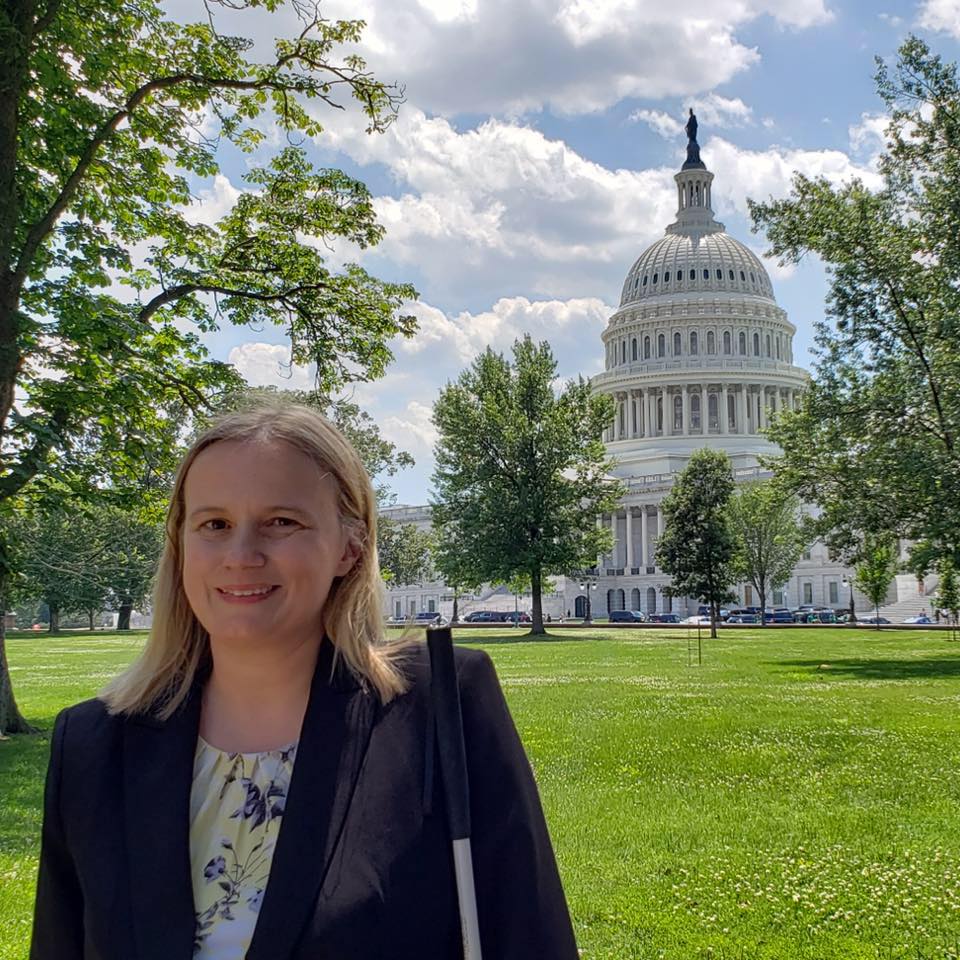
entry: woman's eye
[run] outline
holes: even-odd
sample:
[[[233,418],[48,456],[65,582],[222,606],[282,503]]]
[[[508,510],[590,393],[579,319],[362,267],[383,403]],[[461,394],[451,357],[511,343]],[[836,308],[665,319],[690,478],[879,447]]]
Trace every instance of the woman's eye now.
[[[271,525],[282,527],[290,527],[296,525],[298,522],[288,517],[275,517],[270,522]]]
[[[201,524],[201,529],[208,531],[216,531],[225,529],[226,525],[226,521],[221,519],[212,519]]]

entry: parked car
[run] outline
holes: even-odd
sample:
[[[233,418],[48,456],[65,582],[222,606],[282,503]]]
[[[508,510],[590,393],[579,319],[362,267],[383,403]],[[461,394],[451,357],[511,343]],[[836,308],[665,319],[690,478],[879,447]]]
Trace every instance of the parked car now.
[[[827,610],[822,610],[815,612],[816,620],[810,622],[819,622],[825,624],[834,624],[838,623],[836,613],[831,609]]]
[[[524,612],[510,611],[497,613],[500,621],[500,622],[521,623],[527,623],[531,622],[531,618],[529,614]]]
[[[793,609],[794,618],[795,622],[801,623],[805,623],[809,622],[809,615],[817,609],[816,605],[812,604],[805,604]]]
[[[766,611],[764,617],[766,622],[771,623],[795,623],[794,615],[788,608],[776,608],[775,609]]]
[[[436,626],[445,625],[446,622],[439,612],[434,611],[432,612],[423,612],[417,613],[414,619],[414,623],[422,625],[431,625]]]
[[[733,612],[726,622],[729,624],[756,624],[760,621],[758,615],[754,613],[744,612]]]
[[[631,610],[619,610],[617,611],[611,611],[609,615],[609,623],[615,623],[628,622],[632,623],[645,622],[647,618],[641,611]]]
[[[930,617],[925,614],[915,616],[906,618],[903,622],[906,624],[931,624],[934,622]]]
[[[684,619],[682,623],[689,625],[694,625],[701,626],[705,625],[709,626],[711,621],[709,615],[694,615]]]
[[[482,623],[500,622],[500,616],[498,612],[488,610],[472,611],[463,618],[463,622],[471,623],[484,622]]]
[[[879,617],[875,616],[873,617],[858,617],[856,622],[865,624],[880,625],[891,624],[890,620],[884,617]]]
[[[710,614],[710,609],[708,605],[698,605],[697,616],[709,618]],[[719,610],[719,618],[725,621],[730,615],[732,611],[730,609],[721,607]]]
[[[649,621],[656,623],[681,623],[680,618],[678,613],[651,613],[649,616]]]

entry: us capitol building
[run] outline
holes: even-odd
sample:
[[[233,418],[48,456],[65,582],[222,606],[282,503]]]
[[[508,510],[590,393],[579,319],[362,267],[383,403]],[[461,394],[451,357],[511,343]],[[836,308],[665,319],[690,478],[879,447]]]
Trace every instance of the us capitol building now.
[[[692,453],[705,445],[728,453],[738,483],[770,476],[759,465],[759,456],[777,453],[777,448],[762,434],[773,414],[796,407],[809,377],[793,360],[794,327],[776,301],[769,276],[759,259],[716,220],[711,203],[714,176],[700,159],[696,118],[690,113],[686,162],[675,176],[678,206],[675,221],[666,227],[665,235],[642,253],[627,273],[618,305],[602,335],[606,369],[591,380],[595,390],[613,396],[616,414],[603,439],[615,465],[613,473],[628,488],[617,511],[596,521],[610,527],[615,541],[611,553],[598,559],[597,575],[585,582],[557,577],[557,593],[543,595],[543,616],[583,616],[589,589],[593,616],[605,617],[610,610],[674,611],[683,616],[696,612],[696,600],[669,599],[663,592],[670,579],[655,564],[654,556],[663,521],[661,504]],[[768,598],[768,604],[796,606],[808,602],[846,609],[849,605],[848,570],[832,562],[819,542],[805,552],[788,584]],[[435,609],[449,617],[454,597],[442,583],[401,586],[388,591],[386,613],[398,617]],[[513,610],[515,598],[501,590],[460,599],[460,615],[476,609]],[[430,526],[428,507],[397,507],[383,511],[398,521]],[[736,587],[742,605],[760,602],[749,583]],[[530,610],[530,597],[519,599],[520,609]],[[857,595],[857,609],[869,606]]]

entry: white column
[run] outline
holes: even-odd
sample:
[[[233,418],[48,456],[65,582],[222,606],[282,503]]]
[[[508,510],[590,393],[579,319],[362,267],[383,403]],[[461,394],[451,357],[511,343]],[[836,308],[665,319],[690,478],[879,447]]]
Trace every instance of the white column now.
[[[648,516],[646,508],[643,504],[640,508],[641,526],[641,561],[640,566],[643,568],[647,566],[649,561]]]
[[[596,566],[599,574],[602,570],[603,564],[603,555],[598,553],[596,560]],[[602,529],[603,523],[602,516],[597,516],[596,521],[596,526],[598,530]]]
[[[662,507],[659,503],[656,505],[657,517],[657,544],[659,547],[659,541],[662,536],[664,527],[664,520]]]
[[[737,396],[737,432],[744,435],[747,431],[747,414],[746,391],[746,385],[741,384]]]
[[[617,533],[618,521],[616,510],[611,515],[611,529],[613,537],[613,543],[611,551],[611,565],[614,569],[618,567],[618,547],[619,545]]]
[[[630,437],[636,437],[638,432],[637,399],[635,391],[631,390],[629,394],[630,426]]]
[[[720,433],[725,436],[729,431],[728,404],[728,388],[725,383],[721,385],[721,393],[718,399],[718,406]]]
[[[634,567],[634,549],[633,540],[632,507],[627,506],[626,511],[626,565],[628,571]]]
[[[768,425],[768,418],[766,396],[766,388],[761,385],[759,394],[760,402],[760,429],[765,429]]]
[[[682,394],[682,432],[684,436],[690,436],[690,393],[687,385],[681,386]]]
[[[709,434],[709,410],[707,384],[701,382],[700,387],[700,416],[701,432],[703,436]]]

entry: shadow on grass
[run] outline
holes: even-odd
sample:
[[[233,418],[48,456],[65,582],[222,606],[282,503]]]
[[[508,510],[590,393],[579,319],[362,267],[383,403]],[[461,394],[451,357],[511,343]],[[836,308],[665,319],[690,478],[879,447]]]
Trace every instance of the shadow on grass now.
[[[476,636],[469,633],[454,636],[455,641],[460,643],[485,644],[508,644],[520,642],[536,642],[540,643],[567,642],[574,640],[585,640],[590,638],[559,634],[533,635],[529,632],[511,631],[510,633],[498,634],[493,636],[487,635]]]
[[[804,668],[821,678],[838,675],[863,679],[893,680],[906,679],[928,679],[960,677],[960,657],[948,659],[943,658],[912,660],[890,659],[841,659],[772,661],[771,666],[783,668]]]
[[[0,822],[0,850],[15,854],[34,850],[38,844],[42,814],[43,791],[49,750],[49,735],[16,735],[0,744],[0,808],[3,812]]]

